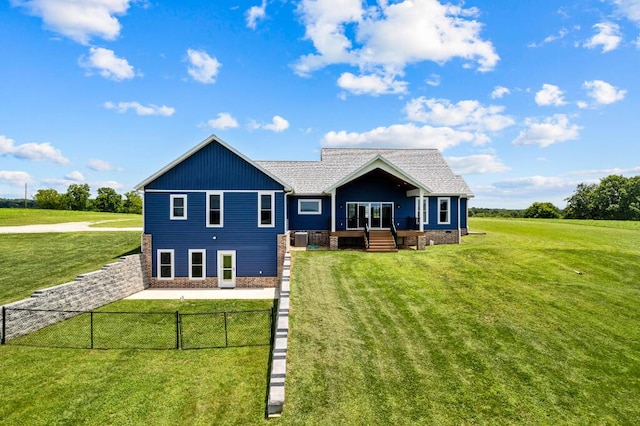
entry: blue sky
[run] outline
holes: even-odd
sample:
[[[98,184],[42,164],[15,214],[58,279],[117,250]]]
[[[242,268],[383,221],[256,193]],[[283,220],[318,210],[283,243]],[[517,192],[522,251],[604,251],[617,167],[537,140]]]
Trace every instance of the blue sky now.
[[[476,195],[470,206],[524,208],[536,201],[550,201],[562,208],[578,183],[592,183],[609,174],[640,175],[640,114],[640,0],[525,1],[473,1],[442,3],[435,0],[377,1],[339,0],[258,1],[11,0],[0,2],[0,198],[22,198],[26,181],[30,197],[40,188],[53,188],[64,192],[70,183],[89,183],[94,194],[98,187],[109,186],[123,193],[213,133],[255,160],[318,160],[321,147],[439,148],[455,171],[463,175]]]

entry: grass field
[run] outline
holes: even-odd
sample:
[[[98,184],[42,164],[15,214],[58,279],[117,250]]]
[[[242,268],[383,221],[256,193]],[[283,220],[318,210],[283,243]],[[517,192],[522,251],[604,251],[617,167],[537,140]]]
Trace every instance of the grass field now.
[[[142,227],[142,215],[112,213],[90,212],[56,210],[5,208],[0,208],[0,226],[15,226],[39,224],[52,224],[72,222],[93,222],[110,221],[97,226],[120,227]]]

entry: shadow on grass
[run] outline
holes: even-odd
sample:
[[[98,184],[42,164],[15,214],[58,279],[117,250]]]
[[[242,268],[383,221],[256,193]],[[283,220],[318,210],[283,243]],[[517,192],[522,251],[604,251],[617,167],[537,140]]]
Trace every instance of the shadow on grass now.
[[[132,255],[137,254],[141,254],[141,246],[139,246],[129,251],[119,255],[118,258],[120,257]]]

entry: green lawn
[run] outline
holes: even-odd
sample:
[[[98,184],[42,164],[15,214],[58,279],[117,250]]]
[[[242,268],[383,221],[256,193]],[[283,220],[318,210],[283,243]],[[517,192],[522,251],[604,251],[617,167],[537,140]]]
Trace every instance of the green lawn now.
[[[461,246],[434,246],[423,252],[402,251],[396,254],[372,254],[361,252],[293,252],[291,333],[284,424],[640,424],[640,234],[635,224],[600,227],[560,222],[478,219],[470,221],[471,228],[488,234],[466,236]]]
[[[102,224],[102,226],[117,227],[142,227],[142,215],[112,213],[90,212],[59,210],[30,209],[14,208],[0,208],[0,226],[15,226],[39,224],[52,224],[72,222],[89,222],[112,221],[108,223]]]
[[[0,300],[0,304],[18,300],[30,296],[34,290],[65,283],[74,280],[78,274],[98,270],[106,263],[116,262],[121,255],[139,252],[140,232],[112,232],[86,233],[8,234],[0,234]]]

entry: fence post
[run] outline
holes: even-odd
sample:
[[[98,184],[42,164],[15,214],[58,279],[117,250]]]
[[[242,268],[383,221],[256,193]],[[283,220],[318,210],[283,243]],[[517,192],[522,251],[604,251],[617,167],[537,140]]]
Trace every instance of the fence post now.
[[[224,312],[224,320],[225,338],[225,347],[228,347],[228,340],[227,323],[227,312]]]
[[[180,342],[179,323],[180,321],[179,312],[177,309],[175,313],[176,315],[176,350],[180,349]]]
[[[0,344],[4,345],[6,342],[6,307],[4,306],[2,306],[2,334]]]
[[[94,324],[93,311],[90,311],[90,349],[93,349],[94,347]]]

